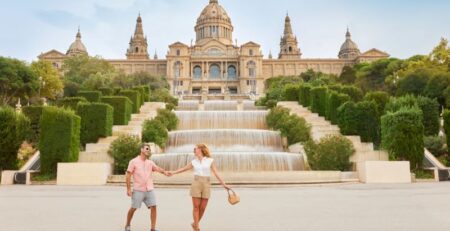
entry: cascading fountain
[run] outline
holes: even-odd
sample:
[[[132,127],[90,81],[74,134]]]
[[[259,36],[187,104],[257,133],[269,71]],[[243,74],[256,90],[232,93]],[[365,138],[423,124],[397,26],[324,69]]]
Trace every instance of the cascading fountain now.
[[[282,171],[296,171],[304,169],[303,157],[302,154],[283,152],[283,144],[280,132],[268,130],[266,123],[267,110],[251,110],[250,103],[248,102],[244,104],[241,111],[237,110],[237,101],[204,101],[204,107],[205,111],[194,111],[195,105],[200,108],[198,102],[190,101],[186,102],[180,101],[179,111],[175,112],[180,121],[177,131],[173,131],[169,133],[169,140],[164,154],[153,155],[152,159],[158,165],[169,170],[174,170],[184,166],[194,158],[193,151],[196,144],[202,143],[207,144],[211,151],[217,167],[220,171],[237,172]]]

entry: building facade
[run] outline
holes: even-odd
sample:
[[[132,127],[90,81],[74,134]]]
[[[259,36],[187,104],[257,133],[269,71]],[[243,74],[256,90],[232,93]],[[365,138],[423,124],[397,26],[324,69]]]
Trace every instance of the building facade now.
[[[352,41],[350,32],[347,30],[345,41],[342,46],[336,59],[303,59],[298,40],[293,31],[290,17],[286,15],[284,32],[281,38],[278,58],[274,59],[270,53],[268,59],[264,59],[260,44],[251,41],[238,46],[237,42],[233,42],[233,34],[234,28],[230,17],[217,0],[209,0],[209,4],[205,7],[198,18],[194,29],[196,33],[195,43],[188,45],[180,42],[176,42],[170,45],[165,59],[159,59],[156,55],[151,59],[148,52],[147,38],[144,34],[142,18],[138,16],[134,35],[130,39],[129,47],[126,54],[126,59],[120,60],[106,60],[114,66],[127,73],[148,72],[152,74],[166,77],[170,83],[173,94],[183,95],[187,97],[191,96],[206,95],[222,96],[230,95],[235,96],[252,95],[256,96],[264,94],[264,84],[266,79],[277,76],[287,76],[298,75],[310,69],[332,74],[340,74],[344,66],[353,65],[359,62],[369,62],[390,56],[386,53],[374,48],[362,54],[356,43]],[[75,55],[88,55],[87,50],[81,40],[81,34],[78,30],[75,41],[65,54],[55,50],[40,54],[39,59],[51,61],[55,67],[60,68],[65,58]]]

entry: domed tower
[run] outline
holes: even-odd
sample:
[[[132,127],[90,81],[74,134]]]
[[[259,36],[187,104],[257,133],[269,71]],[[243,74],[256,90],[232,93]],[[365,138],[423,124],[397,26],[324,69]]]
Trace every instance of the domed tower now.
[[[82,42],[81,39],[81,35],[79,27],[76,35],[76,39],[70,46],[66,53],[66,55],[70,56],[87,55],[89,55],[85,46]]]
[[[196,35],[196,45],[201,45],[212,39],[218,40],[226,45],[233,45],[233,39],[232,34],[234,29],[232,25],[231,20],[224,8],[220,4],[219,6],[218,0],[210,0],[208,5],[204,9],[201,13],[197,20],[197,23],[195,27]]]
[[[361,54],[359,49],[356,43],[351,40],[351,32],[350,34],[348,27],[347,29],[346,36],[346,40],[343,44],[340,49],[339,56],[338,54],[339,59],[354,59],[358,57]]]
[[[142,59],[147,60],[149,59],[149,55],[147,49],[148,46],[146,37],[144,37],[143,27],[141,15],[140,17],[140,13],[137,19],[136,27],[134,35],[130,40],[129,47],[126,55],[128,60],[129,59]]]
[[[300,49],[298,47],[298,43],[297,38],[293,33],[291,22],[289,15],[286,15],[285,22],[284,34],[280,42],[280,48],[279,59],[300,59],[302,54],[301,53]]]

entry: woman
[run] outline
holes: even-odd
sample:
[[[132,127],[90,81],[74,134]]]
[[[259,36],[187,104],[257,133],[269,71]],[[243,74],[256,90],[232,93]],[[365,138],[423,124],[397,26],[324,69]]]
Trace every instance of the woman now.
[[[217,169],[211,156],[210,152],[208,148],[205,144],[198,144],[194,149],[195,159],[184,167],[170,173],[172,175],[181,173],[189,170],[194,169],[194,180],[191,186],[190,193],[192,198],[193,206],[193,216],[194,222],[191,224],[194,231],[199,231],[199,223],[204,214],[206,208],[210,197],[210,181],[211,171],[217,179],[225,189],[230,190],[230,187],[225,184],[225,183],[217,173]]]

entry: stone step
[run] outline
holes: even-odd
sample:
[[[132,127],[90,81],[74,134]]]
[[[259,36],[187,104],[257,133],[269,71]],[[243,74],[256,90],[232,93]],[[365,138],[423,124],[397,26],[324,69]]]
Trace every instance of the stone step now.
[[[374,151],[374,147],[373,143],[364,143],[360,142],[362,143],[353,143],[355,149],[358,153],[359,152]]]
[[[318,132],[316,131],[312,131],[311,134],[314,141],[318,141],[324,137],[330,135],[339,135],[341,134],[337,131],[322,131]]]
[[[100,152],[107,151],[109,149],[110,145],[109,143],[88,143],[90,144],[86,144],[86,152]]]
[[[151,115],[149,114],[132,114],[131,117],[131,119],[139,118],[150,119],[151,117]]]
[[[119,137],[117,136],[109,136],[111,137],[101,138],[97,141],[99,142],[97,143],[105,143],[109,144],[111,143]]]
[[[139,131],[123,130],[115,130],[117,131],[113,131],[113,135],[116,136],[127,135],[131,136],[135,136],[139,138],[140,140],[141,136],[141,132],[139,129]]]
[[[355,163],[367,161],[389,161],[389,158],[387,153],[383,151],[367,151],[365,152],[356,152],[352,157],[351,155],[350,161]]]
[[[144,122],[144,120],[142,121],[135,121],[133,120],[129,122],[128,125],[131,126],[142,126]]]
[[[108,163],[112,164],[114,163],[114,159],[106,152],[80,152],[78,162],[81,163]]]

